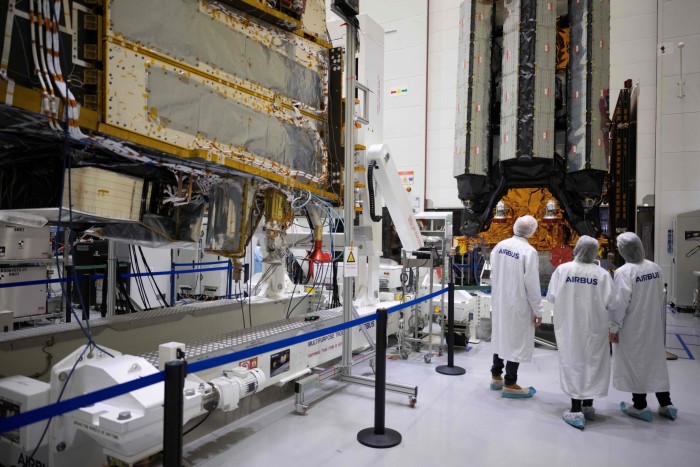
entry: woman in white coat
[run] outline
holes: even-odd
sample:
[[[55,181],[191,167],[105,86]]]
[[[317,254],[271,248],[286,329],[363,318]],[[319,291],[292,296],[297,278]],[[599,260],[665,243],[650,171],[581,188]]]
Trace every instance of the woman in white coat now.
[[[618,250],[627,263],[615,271],[614,286],[618,301],[610,314],[610,340],[613,344],[613,387],[621,391],[632,393],[633,406],[621,402],[620,409],[629,416],[652,422],[653,416],[647,406],[646,393],[655,392],[659,405],[659,414],[674,420],[677,415],[677,409],[672,405],[670,397],[670,387],[664,343],[664,320],[665,306],[663,294],[663,285],[660,267],[651,261],[646,260],[642,243],[638,236],[633,233],[623,233],[617,237]]]
[[[528,215],[517,218],[513,228],[514,236],[498,243],[490,253],[492,289],[492,346],[494,350],[491,386],[491,390],[501,390],[504,398],[530,398],[537,392],[532,387],[524,388],[517,384],[517,373],[520,362],[531,362],[534,346],[534,328],[540,325],[543,312],[539,275],[538,253],[527,241],[535,232],[538,224],[534,217]],[[505,381],[501,375],[505,365],[506,370]],[[504,358],[507,362],[504,366]]]
[[[566,423],[580,429],[584,428],[586,419],[593,420],[595,415],[592,400],[607,396],[610,377],[610,356],[608,340],[608,312],[614,301],[612,279],[609,273],[594,262],[599,246],[597,240],[588,236],[581,236],[574,249],[575,261],[560,265],[554,272],[551,278],[546,299],[554,304],[554,327],[560,363],[560,382],[562,390],[571,398],[571,409],[565,411],[562,417]]]

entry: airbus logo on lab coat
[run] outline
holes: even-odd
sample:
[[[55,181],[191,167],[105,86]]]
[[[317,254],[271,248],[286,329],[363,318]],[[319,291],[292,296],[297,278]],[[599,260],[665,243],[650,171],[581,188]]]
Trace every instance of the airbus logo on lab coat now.
[[[636,277],[636,282],[642,282],[650,280],[659,278],[660,276],[659,272],[655,272],[657,273],[651,273]]]
[[[597,285],[598,283],[598,279],[596,278],[590,278],[575,276],[571,276],[573,277],[567,277],[566,280],[567,283],[571,282],[574,283]]]
[[[507,256],[509,256],[515,259],[519,259],[519,253],[515,252],[513,252],[510,250],[504,248],[500,248],[498,252],[499,254],[503,254]]]

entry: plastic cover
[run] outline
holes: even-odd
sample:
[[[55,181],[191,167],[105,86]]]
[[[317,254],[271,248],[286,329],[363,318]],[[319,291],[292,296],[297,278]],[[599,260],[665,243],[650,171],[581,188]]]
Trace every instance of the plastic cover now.
[[[144,214],[140,223],[119,223],[109,224],[99,228],[92,228],[95,232],[105,238],[152,248],[195,248],[201,231],[204,206],[203,204],[190,203],[185,205],[174,207],[175,212],[172,217],[153,214]]]
[[[260,35],[251,37],[204,13],[199,0],[115,0],[110,3],[110,21],[113,32],[193,66],[208,65],[240,78],[259,84],[265,88],[275,91],[315,108],[320,108],[323,100],[323,77],[325,70],[320,74],[294,60],[298,51],[292,35],[278,31],[268,31],[270,38]],[[252,36],[257,32],[254,19],[242,19]],[[218,17],[227,15],[232,23],[237,17],[220,7],[214,14]]]

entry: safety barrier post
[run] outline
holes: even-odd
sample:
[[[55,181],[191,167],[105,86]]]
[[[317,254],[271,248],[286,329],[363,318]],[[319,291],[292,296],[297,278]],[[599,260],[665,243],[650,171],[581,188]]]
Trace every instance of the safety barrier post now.
[[[226,298],[230,300],[232,293],[232,288],[231,284],[232,278],[232,261],[229,259],[227,263],[227,279],[226,294]]]
[[[447,340],[448,352],[447,365],[436,366],[436,371],[441,374],[448,375],[462,375],[466,373],[466,369],[454,365],[454,281],[452,264],[454,258],[450,256],[449,265],[448,302],[448,333]]]
[[[187,372],[187,363],[183,360],[177,360],[166,362],[165,367],[163,434],[163,466],[182,467],[183,434],[183,413],[184,391],[184,383]]]
[[[360,443],[366,446],[376,448],[388,448],[393,447],[401,443],[402,438],[400,433],[385,426],[386,369],[387,331],[388,311],[384,308],[379,308],[377,312],[376,339],[375,370],[375,403],[374,426],[362,430],[357,434],[357,438]]]
[[[170,285],[170,306],[174,306],[175,304],[175,296],[176,298],[175,290],[175,286],[176,278],[174,273],[175,271],[175,264],[171,262],[171,266]]]

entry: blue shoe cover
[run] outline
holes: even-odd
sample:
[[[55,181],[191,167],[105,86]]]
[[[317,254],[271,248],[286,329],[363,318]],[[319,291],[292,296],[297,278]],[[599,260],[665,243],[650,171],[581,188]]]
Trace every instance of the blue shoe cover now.
[[[503,382],[502,380],[499,382],[495,380],[492,380],[489,387],[491,391],[501,391],[503,388]]]
[[[652,422],[653,418],[652,412],[647,408],[641,410],[634,408],[632,405],[628,405],[624,402],[620,402],[620,410],[624,413],[631,417],[639,419],[648,422]]]
[[[582,406],[582,411],[586,420],[593,421],[595,420],[595,408],[591,406],[592,407],[588,407],[584,406],[583,408]]]
[[[530,387],[527,389],[524,388],[520,390],[514,390],[504,387],[502,397],[507,398],[512,398],[516,399],[521,398],[531,398],[536,392],[535,387]]]
[[[670,406],[663,407],[659,407],[659,414],[663,416],[672,420],[675,420],[677,417],[677,413],[678,411],[676,407],[672,405],[668,405]]]
[[[575,428],[582,430],[585,428],[585,418],[584,414],[580,412],[576,413],[571,412],[570,410],[567,410],[563,413],[562,418],[566,423]]]

